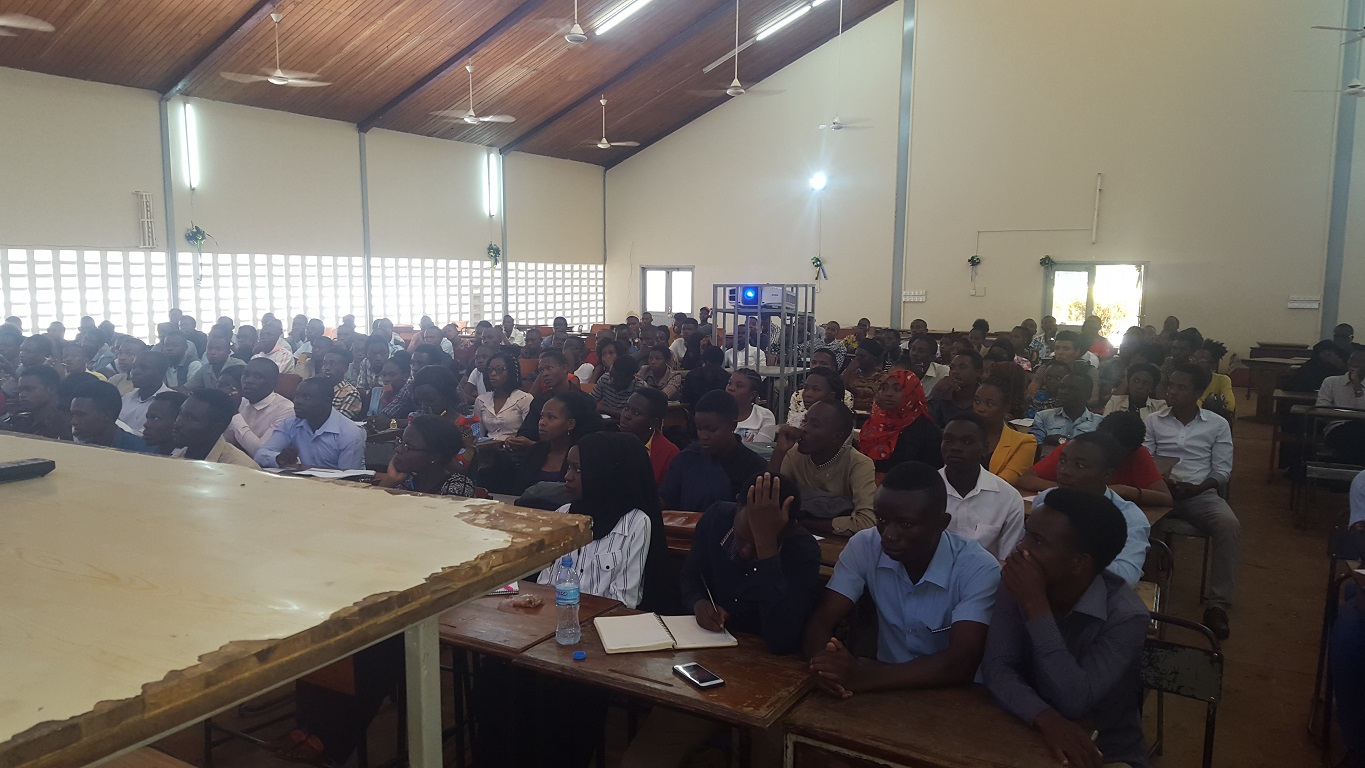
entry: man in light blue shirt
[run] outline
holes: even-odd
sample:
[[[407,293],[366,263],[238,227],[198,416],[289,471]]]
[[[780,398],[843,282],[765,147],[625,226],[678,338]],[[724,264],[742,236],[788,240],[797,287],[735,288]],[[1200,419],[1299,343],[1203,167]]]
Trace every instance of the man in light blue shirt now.
[[[298,465],[321,468],[357,470],[364,468],[365,431],[332,407],[333,392],[330,383],[319,378],[312,378],[301,382],[294,398],[295,418],[285,419],[253,457],[262,468],[272,468]]]
[[[1138,505],[1121,497],[1108,487],[1115,469],[1123,458],[1123,449],[1113,437],[1103,432],[1094,432],[1081,435],[1063,447],[1056,474],[1058,486],[1105,496],[1115,505],[1123,516],[1127,527],[1127,538],[1121,551],[1105,570],[1132,586],[1141,578],[1146,555],[1150,545],[1150,524],[1145,514]],[[1046,505],[1049,489],[1039,493],[1032,504],[1035,510]]]
[[[947,496],[943,480],[935,469],[918,461],[898,465],[886,477],[874,501],[876,527],[858,532],[848,541],[817,609],[807,625],[803,646],[817,687],[843,698],[857,693],[876,690],[951,686],[972,682],[984,651],[988,625],[1001,575],[999,562],[977,543],[945,531],[952,517],[946,512]],[[870,591],[879,619],[877,660],[854,658],[832,632],[850,614],[864,591]]]
[[[1030,431],[1042,445],[1056,446],[1081,434],[1095,431],[1102,419],[1101,415],[1089,410],[1087,406],[1091,396],[1093,384],[1089,376],[1078,374],[1069,374],[1063,380],[1059,388],[1058,398],[1061,403],[1060,407],[1040,411],[1035,418]]]

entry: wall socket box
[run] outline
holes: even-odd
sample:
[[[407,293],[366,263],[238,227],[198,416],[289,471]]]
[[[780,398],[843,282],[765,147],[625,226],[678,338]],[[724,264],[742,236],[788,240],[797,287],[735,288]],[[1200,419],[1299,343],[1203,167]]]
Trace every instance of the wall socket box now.
[[[902,291],[902,303],[912,303],[927,302],[926,291]]]
[[[1321,298],[1313,296],[1289,296],[1288,308],[1293,309],[1321,309]]]
[[[969,290],[969,295],[976,297],[984,297],[986,294],[986,287],[982,284],[977,284]]]

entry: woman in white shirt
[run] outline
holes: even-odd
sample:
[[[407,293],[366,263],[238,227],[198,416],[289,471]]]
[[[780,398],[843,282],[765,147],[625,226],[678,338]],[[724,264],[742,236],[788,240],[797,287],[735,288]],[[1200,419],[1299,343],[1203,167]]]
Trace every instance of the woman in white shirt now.
[[[514,356],[501,353],[493,356],[488,363],[486,380],[491,390],[477,397],[475,404],[475,414],[483,425],[485,435],[495,440],[504,440],[516,435],[530,409],[533,399],[529,393],[521,390],[520,364]]]
[[[1146,363],[1134,363],[1128,368],[1126,376],[1128,395],[1111,395],[1104,409],[1104,415],[1122,411],[1131,411],[1143,418],[1166,407],[1165,401],[1156,399],[1150,397],[1160,379],[1160,370],[1154,366]]]
[[[731,375],[726,390],[737,403],[739,414],[738,423],[735,432],[743,442],[772,442],[775,438],[777,426],[774,414],[768,409],[755,403],[762,383],[761,377],[752,369],[742,368]]]
[[[664,568],[667,555],[662,520],[649,455],[639,439],[630,434],[600,432],[587,435],[569,451],[564,485],[574,501],[558,511],[592,517],[594,539],[572,554],[574,566],[580,570],[580,591],[621,601],[626,607],[677,612],[677,584],[670,588]],[[549,568],[540,574],[539,583],[550,584]]]

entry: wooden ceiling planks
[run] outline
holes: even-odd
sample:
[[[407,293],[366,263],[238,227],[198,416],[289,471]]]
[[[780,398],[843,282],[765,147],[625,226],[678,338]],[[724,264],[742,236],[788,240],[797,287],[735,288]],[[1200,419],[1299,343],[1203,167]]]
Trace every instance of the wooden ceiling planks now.
[[[16,37],[0,37],[0,66],[31,70],[55,75],[153,90],[172,72],[204,53],[208,46],[250,8],[254,0],[136,0],[5,0],[0,3],[0,12],[16,12],[42,19],[58,27],[55,33],[20,31]]]
[[[623,25],[600,38],[590,33],[596,23],[621,3],[617,0],[580,0],[580,21],[590,34],[589,42],[575,46],[562,39],[572,21],[572,2],[555,0],[493,41],[470,59],[475,67],[475,109],[478,114],[511,114],[518,122],[509,124],[487,123],[471,126],[432,115],[432,111],[468,109],[468,81],[462,67],[420,97],[410,100],[381,123],[382,127],[492,146],[504,146],[627,67],[644,58],[715,7],[727,5],[733,0],[695,0],[652,3]]]
[[[611,141],[639,141],[642,147],[599,149],[591,143],[601,132],[601,106],[595,98],[585,102],[519,147],[522,151],[553,156],[611,167],[732,98],[724,95],[700,95],[696,92],[723,91],[734,77],[733,62],[728,62],[705,74],[702,69],[734,48],[733,16],[723,17],[695,34],[689,44],[657,59],[607,92],[607,139]],[[739,77],[749,88],[837,35],[838,2],[827,2],[764,41],[755,42],[740,54]],[[793,5],[792,0],[750,0],[741,6],[741,44]],[[845,0],[845,30],[890,4],[894,0]],[[841,77],[856,77],[856,56],[848,56],[850,63]]]
[[[733,48],[733,0],[656,0],[603,37],[592,30],[624,0],[580,0],[580,21],[591,39],[576,47],[563,40],[573,16],[573,0],[281,0],[281,68],[314,73],[331,88],[292,88],[227,81],[218,72],[261,73],[274,67],[274,36],[269,17],[235,35],[228,34],[251,12],[256,0],[0,0],[0,12],[23,13],[47,20],[59,28],[55,34],[28,32],[0,39],[0,65],[164,92],[198,62],[184,86],[185,95],[356,123],[378,116],[377,127],[611,166],[638,151],[624,147],[603,151],[590,145],[601,135],[599,93],[608,85],[608,139],[653,143],[730,98],[693,92],[724,90],[734,73],[728,63],[705,75],[700,70]],[[835,36],[839,0],[829,0],[769,39],[752,44],[740,56],[740,79],[749,87]],[[430,113],[468,108],[468,83],[463,61],[451,61],[469,48],[475,70],[474,97],[477,114],[513,114],[517,122],[468,125]],[[798,0],[741,0],[741,41],[798,4]],[[890,4],[894,0],[845,0],[845,29]],[[211,50],[220,37],[231,41],[219,51]]]

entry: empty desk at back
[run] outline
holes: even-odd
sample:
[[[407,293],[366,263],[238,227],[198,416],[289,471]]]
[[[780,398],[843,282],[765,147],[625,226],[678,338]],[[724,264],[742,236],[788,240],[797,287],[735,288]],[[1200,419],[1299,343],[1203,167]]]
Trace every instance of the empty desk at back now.
[[[836,768],[906,766],[927,768],[1056,768],[1059,764],[1036,731],[995,705],[982,686],[859,694],[842,700],[823,694],[813,694],[793,710],[783,724],[786,731],[787,766],[794,768]]]

